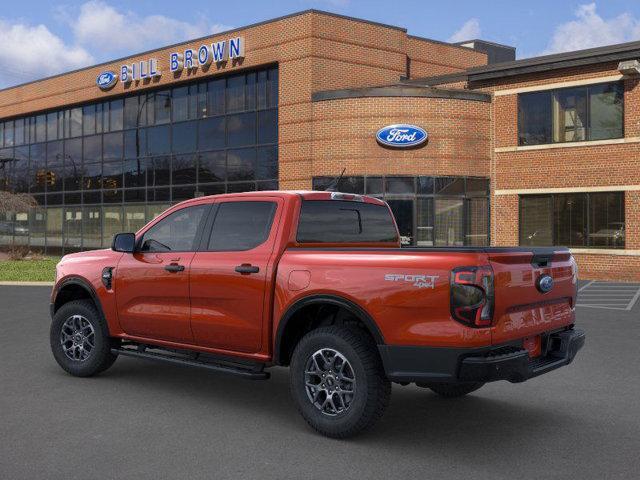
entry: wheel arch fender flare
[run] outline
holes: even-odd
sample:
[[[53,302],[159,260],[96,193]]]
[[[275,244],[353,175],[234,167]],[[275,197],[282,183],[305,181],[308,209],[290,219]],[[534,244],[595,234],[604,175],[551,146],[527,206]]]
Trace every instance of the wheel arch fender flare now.
[[[59,294],[67,287],[74,286],[78,287],[86,291],[96,307],[98,313],[104,321],[104,325],[108,327],[101,302],[94,288],[89,281],[79,276],[71,276],[61,281],[58,285],[56,285],[50,308],[51,317],[53,317],[58,309],[56,305]]]
[[[385,343],[384,338],[378,326],[369,313],[361,307],[352,301],[340,296],[327,294],[314,294],[302,298],[293,303],[280,318],[274,342],[274,349],[273,362],[277,365],[282,364],[282,343],[283,337],[289,323],[295,315],[300,310],[311,305],[329,304],[343,308],[351,313],[363,323],[377,344],[380,345]]]

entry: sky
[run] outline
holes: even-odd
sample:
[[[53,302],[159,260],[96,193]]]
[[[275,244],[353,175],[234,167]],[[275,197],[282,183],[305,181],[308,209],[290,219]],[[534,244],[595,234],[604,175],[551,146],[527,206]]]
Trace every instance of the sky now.
[[[76,1],[54,0],[3,0],[0,12],[0,88],[87,66],[170,44],[312,8],[338,13],[406,28],[410,34],[446,41],[460,41],[477,38],[515,46],[518,58],[568,51],[636,40],[640,40],[640,0],[457,0],[449,2],[426,0],[370,0],[225,0],[151,0],[88,0]]]

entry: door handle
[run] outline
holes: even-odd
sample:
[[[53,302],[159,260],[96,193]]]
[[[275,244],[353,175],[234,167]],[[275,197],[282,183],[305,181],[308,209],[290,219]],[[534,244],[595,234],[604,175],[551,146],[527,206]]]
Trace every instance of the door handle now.
[[[185,270],[185,267],[182,265],[175,264],[171,264],[164,267],[164,268],[166,271],[175,273],[176,272],[180,272]]]
[[[235,271],[242,274],[246,274],[257,273],[259,272],[259,268],[258,266],[254,266],[250,264],[242,264],[240,265],[235,267]]]

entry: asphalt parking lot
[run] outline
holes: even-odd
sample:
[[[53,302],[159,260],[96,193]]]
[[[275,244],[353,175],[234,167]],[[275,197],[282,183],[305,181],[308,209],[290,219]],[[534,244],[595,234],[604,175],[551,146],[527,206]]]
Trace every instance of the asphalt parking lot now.
[[[578,307],[578,324],[587,331],[587,344],[572,365],[522,384],[494,383],[465,398],[446,401],[420,388],[394,386],[390,408],[375,430],[349,441],[328,440],[312,432],[294,409],[288,393],[287,370],[275,369],[269,382],[250,381],[203,371],[121,357],[105,375],[87,379],[73,378],[62,371],[53,360],[48,348],[48,288],[0,286],[1,357],[0,376],[0,479],[112,478],[249,479],[349,478],[546,479],[636,479],[640,470],[640,371],[637,360],[640,349],[640,304],[627,311]]]

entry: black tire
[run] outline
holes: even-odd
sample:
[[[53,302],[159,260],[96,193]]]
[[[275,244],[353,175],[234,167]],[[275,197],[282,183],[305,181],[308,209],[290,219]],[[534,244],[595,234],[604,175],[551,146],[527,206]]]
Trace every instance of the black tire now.
[[[77,377],[88,377],[103,372],[111,366],[117,358],[117,354],[111,353],[111,348],[117,344],[117,340],[110,338],[106,323],[91,301],[83,300],[78,300],[67,303],[60,307],[54,316],[50,330],[50,343],[53,355],[58,364],[67,372]],[[61,339],[64,323],[75,317],[80,317],[90,324],[90,328],[85,326],[85,333],[93,331],[92,340],[92,348],[88,350],[90,343],[84,342],[82,355],[87,355],[82,359],[72,359],[66,354]],[[74,352],[81,351],[78,347]]]
[[[435,383],[427,385],[427,387],[440,396],[446,398],[454,398],[464,396],[481,388],[485,384],[481,382],[471,382],[469,383]]]
[[[329,326],[316,329],[305,335],[297,345],[293,353],[290,370],[290,391],[298,410],[310,426],[323,435],[334,438],[346,438],[357,434],[373,426],[382,416],[390,400],[391,384],[385,375],[383,367],[374,342],[364,333],[356,327]],[[331,416],[316,406],[307,391],[305,369],[313,354],[323,349],[328,349],[340,353],[348,362],[348,369],[353,375],[355,387],[347,408]]]

